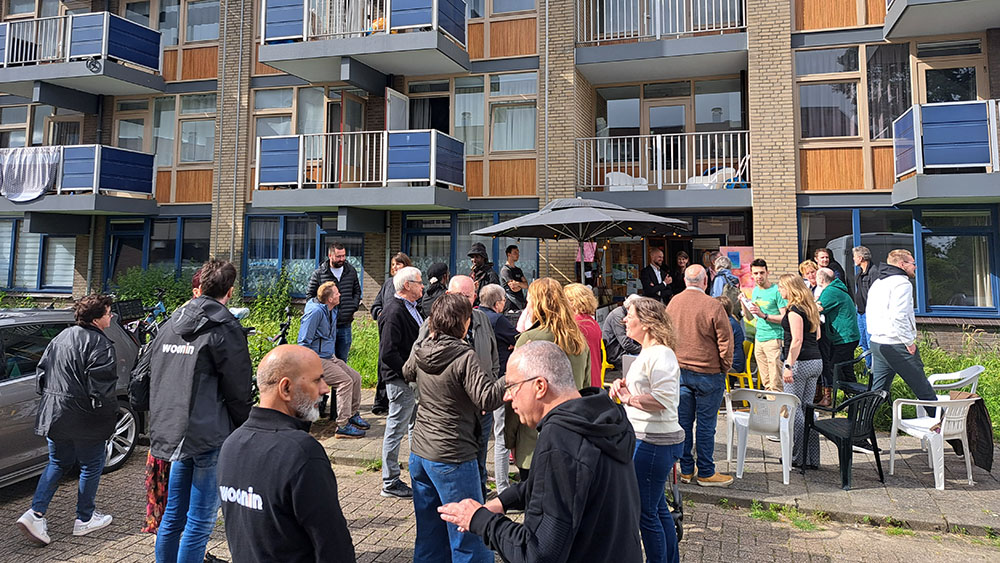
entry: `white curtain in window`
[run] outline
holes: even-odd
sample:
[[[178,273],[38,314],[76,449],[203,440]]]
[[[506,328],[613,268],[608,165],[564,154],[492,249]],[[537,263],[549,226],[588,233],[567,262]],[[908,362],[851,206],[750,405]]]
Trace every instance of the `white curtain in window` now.
[[[74,237],[47,237],[45,251],[45,259],[43,273],[43,286],[50,287],[71,288],[73,284],[76,242]]]
[[[39,253],[41,235],[34,233],[29,233],[24,229],[22,223],[22,231],[18,234],[15,258],[14,281],[14,287],[21,288],[36,288],[38,279]]]
[[[205,41],[219,39],[219,21],[220,13],[218,0],[204,0],[196,2],[188,2],[187,7],[186,41]]]
[[[9,281],[7,276],[9,271],[12,246],[13,242],[12,229],[12,221],[0,222],[0,286],[7,287]]]
[[[536,109],[534,105],[518,105],[498,104],[493,106],[493,114],[491,135],[493,151],[535,150],[535,125]]]
[[[974,276],[973,275],[976,306],[990,307],[993,303],[991,283],[989,249],[988,240],[986,236],[974,236],[973,252]]]

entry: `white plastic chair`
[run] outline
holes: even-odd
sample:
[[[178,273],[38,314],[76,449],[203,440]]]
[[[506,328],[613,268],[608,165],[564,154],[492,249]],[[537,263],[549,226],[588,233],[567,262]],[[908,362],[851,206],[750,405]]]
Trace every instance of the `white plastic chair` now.
[[[731,460],[732,440],[733,429],[737,432],[738,441],[736,478],[742,478],[748,437],[750,433],[767,436],[779,437],[782,457],[783,484],[788,485],[792,460],[793,438],[792,426],[796,409],[800,408],[800,399],[794,394],[761,390],[738,389],[725,394],[728,423],[727,440],[727,462]],[[749,405],[749,412],[733,411],[732,401],[746,401]]]
[[[921,443],[927,447],[929,464],[934,472],[935,486],[937,490],[944,490],[944,441],[954,439],[960,439],[965,453],[965,461],[969,486],[973,485],[971,462],[971,452],[969,452],[966,419],[971,406],[978,398],[956,400],[944,399],[936,401],[903,399],[896,399],[893,403],[893,420],[890,438],[890,475],[894,474],[894,463],[897,435],[899,430],[911,436],[921,439]],[[936,416],[919,416],[909,419],[902,419],[902,409],[903,405],[934,407],[938,408]]]
[[[975,394],[977,388],[979,376],[985,371],[985,367],[981,365],[974,365],[957,372],[929,375],[928,380],[936,394],[942,398],[948,398],[948,394],[941,394],[942,391],[958,390],[969,386],[969,392]],[[918,406],[917,409],[918,416],[926,416],[926,411],[922,406]]]
[[[605,174],[605,184],[609,191],[633,191],[646,189],[647,182],[645,178],[635,177],[623,172],[612,171]]]

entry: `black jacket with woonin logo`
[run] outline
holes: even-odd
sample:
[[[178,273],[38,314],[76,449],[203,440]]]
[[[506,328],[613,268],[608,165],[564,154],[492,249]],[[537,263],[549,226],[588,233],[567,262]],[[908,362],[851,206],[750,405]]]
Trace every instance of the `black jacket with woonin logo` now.
[[[178,308],[161,328],[153,342],[150,363],[150,419],[151,453],[156,458],[169,461],[185,459],[219,448],[232,431],[246,420],[250,410],[252,366],[246,336],[239,322],[225,306],[211,297],[201,296]]]
[[[273,409],[254,407],[247,421],[224,442],[218,461],[218,481],[228,543],[234,563],[280,561],[286,563],[309,562],[354,563],[355,555],[352,540],[339,503],[336,479],[324,448],[308,432],[311,424]]]

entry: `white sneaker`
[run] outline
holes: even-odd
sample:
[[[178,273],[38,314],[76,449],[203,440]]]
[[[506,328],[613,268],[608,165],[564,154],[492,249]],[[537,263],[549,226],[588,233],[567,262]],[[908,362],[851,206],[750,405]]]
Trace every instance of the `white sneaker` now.
[[[43,546],[48,545],[51,541],[47,531],[47,522],[45,518],[36,516],[33,510],[29,509],[16,521],[17,525],[28,539],[37,544]]]
[[[104,514],[94,511],[90,520],[86,522],[76,519],[74,525],[73,536],[83,536],[92,532],[103,528],[111,524],[113,516]]]

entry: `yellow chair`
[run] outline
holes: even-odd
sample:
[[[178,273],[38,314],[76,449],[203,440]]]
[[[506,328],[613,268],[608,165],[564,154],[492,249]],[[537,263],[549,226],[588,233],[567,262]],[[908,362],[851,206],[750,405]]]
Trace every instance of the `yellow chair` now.
[[[615,367],[607,361],[607,354],[605,344],[602,338],[601,343],[601,357],[602,361],[601,372],[601,377],[600,379],[602,387],[605,387],[605,374],[607,370]]]
[[[726,379],[726,388],[727,394],[730,390],[730,376],[738,379],[741,388],[754,389],[754,377],[756,372],[751,369],[751,360],[753,357],[754,342],[750,341],[744,340],[743,347],[746,359],[745,364],[745,371],[737,373],[728,373]]]

